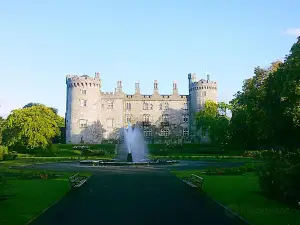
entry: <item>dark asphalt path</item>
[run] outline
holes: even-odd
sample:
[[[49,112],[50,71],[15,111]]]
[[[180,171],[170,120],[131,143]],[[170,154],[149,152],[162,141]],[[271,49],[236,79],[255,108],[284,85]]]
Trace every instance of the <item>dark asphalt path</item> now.
[[[185,184],[173,175],[165,170],[142,169],[140,170],[121,170],[115,171],[93,170],[93,175],[82,188],[73,189],[61,200],[34,221],[31,225],[74,225],[93,224],[116,225],[151,225],[157,224],[170,225],[192,225],[196,224],[207,225],[231,225],[240,224],[239,220],[228,217],[224,209],[217,206],[205,197],[205,196],[193,191]]]

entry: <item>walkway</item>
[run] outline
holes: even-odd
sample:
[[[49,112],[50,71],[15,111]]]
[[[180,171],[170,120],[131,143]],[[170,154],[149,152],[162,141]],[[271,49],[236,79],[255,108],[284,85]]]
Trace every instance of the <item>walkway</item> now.
[[[115,225],[156,225],[160,224],[165,225],[192,225],[196,224],[207,225],[234,225],[239,223],[231,218],[227,217],[225,211],[209,201],[204,196],[198,195],[194,195],[191,189],[171,174],[165,171],[155,171],[140,171],[136,172],[128,171],[124,171],[124,173],[116,172],[100,171],[94,174],[82,188],[73,190],[57,204],[52,207],[31,224],[36,225],[75,225],[92,224]]]

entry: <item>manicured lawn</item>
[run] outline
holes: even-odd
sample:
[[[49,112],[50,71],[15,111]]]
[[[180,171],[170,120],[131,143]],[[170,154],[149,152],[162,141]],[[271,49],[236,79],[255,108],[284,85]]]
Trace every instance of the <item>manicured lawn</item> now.
[[[25,224],[29,221],[36,215],[41,212],[46,208],[59,199],[64,196],[69,189],[68,181],[64,180],[14,180],[8,182],[10,194],[15,194],[16,196],[4,201],[0,202],[0,210],[2,215],[0,219],[3,221],[3,224],[12,225],[21,225]]]
[[[0,200],[0,209],[1,215],[0,220],[0,224],[13,225],[23,225],[28,223],[32,219],[48,207],[63,197],[67,193],[70,188],[68,178],[70,176],[74,173],[58,173],[60,177],[53,179],[27,179],[17,178],[16,174],[21,172],[18,170],[8,170],[12,175],[11,177],[6,175],[7,177],[5,186],[0,184],[0,194],[9,195],[14,195],[5,200]],[[1,167],[1,171],[3,172],[6,170]],[[24,171],[24,173],[30,173],[30,171]]]
[[[237,175],[233,176],[226,175],[220,176],[209,176],[199,173],[199,171],[174,171],[175,174],[180,177],[190,175],[191,173],[198,174],[204,178],[204,183],[203,188],[206,193],[214,199],[222,204],[227,206],[250,222],[251,225],[264,225],[268,224],[277,225],[294,225],[299,224],[300,218],[300,212],[290,209],[286,206],[265,197],[261,194],[257,178],[254,173],[247,173],[241,176]]]

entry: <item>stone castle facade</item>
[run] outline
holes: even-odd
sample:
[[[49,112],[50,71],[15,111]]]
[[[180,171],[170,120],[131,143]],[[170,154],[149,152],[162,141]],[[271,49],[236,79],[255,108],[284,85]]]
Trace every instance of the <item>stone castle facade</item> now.
[[[217,101],[217,83],[209,80],[209,74],[206,79],[197,80],[195,74],[188,74],[189,95],[179,95],[176,82],[173,83],[173,93],[169,95],[163,95],[159,94],[159,86],[156,79],[153,84],[153,93],[150,95],[142,94],[140,88],[139,83],[135,83],[135,94],[125,94],[122,89],[122,82],[118,81],[117,86],[114,92],[102,92],[100,74],[96,72],[94,77],[84,75],[80,76],[68,75],[66,79],[67,90],[66,111],[66,139],[67,143],[101,143],[104,138],[109,140],[121,138],[120,128],[126,127],[130,121],[130,123],[140,127],[146,139],[150,142],[158,142],[169,139],[183,139],[188,140],[195,139],[199,139],[196,131],[195,116],[197,112],[203,108],[204,104],[207,100]]]

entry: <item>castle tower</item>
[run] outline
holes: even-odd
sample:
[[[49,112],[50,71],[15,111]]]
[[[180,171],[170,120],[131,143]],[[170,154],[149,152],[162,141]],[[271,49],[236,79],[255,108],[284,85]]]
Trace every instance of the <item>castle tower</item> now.
[[[189,123],[190,128],[190,132],[191,134],[195,134],[196,130],[196,121],[195,119],[196,113],[200,111],[204,107],[205,103],[207,100],[211,100],[217,102],[217,83],[210,80],[210,78],[208,74],[207,76],[207,80],[203,79],[197,81],[196,76],[195,74],[188,74],[189,86],[189,109],[190,125]]]
[[[90,77],[86,75],[79,76],[73,75],[68,75],[66,78],[67,91],[66,112],[66,143],[80,143],[82,140],[86,143],[90,143],[90,140],[95,140],[88,131],[94,129],[98,129],[98,127],[94,127],[96,122],[100,120],[99,116],[100,116],[101,105],[100,100],[100,90],[101,86],[100,75],[99,73],[95,73],[95,77]]]

